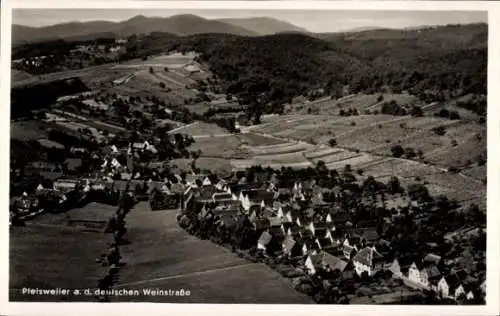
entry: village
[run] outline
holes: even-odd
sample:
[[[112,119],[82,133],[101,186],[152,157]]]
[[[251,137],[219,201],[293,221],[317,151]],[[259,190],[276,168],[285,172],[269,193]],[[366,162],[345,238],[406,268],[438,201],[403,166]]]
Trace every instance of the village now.
[[[465,213],[451,201],[431,198],[424,185],[403,188],[395,176],[385,184],[374,179],[358,180],[348,164],[341,172],[327,170],[320,162],[315,169],[296,170],[253,167],[224,178],[195,169],[189,172],[169,168],[168,162],[137,163],[143,154],[159,154],[154,145],[146,142],[130,143],[119,148],[115,145],[104,146],[105,158],[93,157],[97,162],[92,172],[84,174],[66,166],[57,171],[46,164],[38,167],[57,175],[53,182],[46,179],[30,192],[25,191],[11,203],[11,225],[20,225],[41,213],[66,212],[91,201],[119,206],[116,215],[109,219],[106,230],[115,232],[115,242],[108,253],[110,264],[117,264],[118,242],[125,232],[124,218],[136,201],[147,201],[151,211],[166,209],[176,212],[179,225],[191,234],[228,247],[242,257],[254,262],[264,262],[287,277],[293,278],[295,288],[313,297],[317,302],[384,303],[410,302],[415,296],[424,297],[435,303],[476,304],[485,298],[485,271],[481,264],[485,251],[484,227],[478,226],[475,218],[469,218],[473,212]],[[366,295],[349,293],[348,282],[373,285],[382,280],[389,285],[381,294],[368,289]],[[462,258],[457,247],[472,247],[476,258]],[[406,288],[409,294],[399,295],[391,287]],[[105,285],[103,289],[112,287],[112,279],[104,278]],[[119,266],[113,265],[110,269],[111,276]],[[127,206],[123,206],[123,198],[130,199]]]
[[[16,46],[12,64],[10,171],[11,300],[39,300],[22,294],[22,288],[69,288],[79,281],[96,295],[85,297],[46,297],[42,300],[140,301],[214,303],[265,303],[478,305],[486,303],[486,92],[482,82],[481,65],[466,71],[457,66],[456,83],[448,84],[449,73],[420,72],[418,66],[405,73],[397,63],[385,78],[370,77],[386,67],[372,68],[372,58],[364,58],[362,71],[352,66],[362,53],[354,54],[341,33],[330,41],[292,32],[263,37],[203,34],[188,37],[150,32],[144,34],[69,41],[60,40]],[[117,297],[116,292],[144,293],[144,287],[174,293],[187,290],[190,297]],[[470,25],[471,39],[483,38],[484,26]],[[283,67],[298,59],[307,58],[287,71]],[[464,59],[460,45],[454,60]],[[435,37],[440,28],[424,30]],[[449,25],[441,31],[459,34]],[[262,49],[267,59],[248,47]],[[425,35],[421,49],[427,53]],[[345,45],[341,55],[335,45]],[[404,52],[401,63],[408,62]],[[407,44],[403,35],[399,43]]]

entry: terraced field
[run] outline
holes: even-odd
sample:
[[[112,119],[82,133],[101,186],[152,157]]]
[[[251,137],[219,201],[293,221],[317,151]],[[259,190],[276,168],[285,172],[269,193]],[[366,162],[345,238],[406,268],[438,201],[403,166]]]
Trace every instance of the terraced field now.
[[[290,145],[278,145],[251,149],[258,155],[272,155],[267,162],[275,164],[275,158],[287,151],[296,153],[295,160],[300,152],[308,162],[296,162],[291,159],[292,155],[284,155],[282,163],[294,163],[297,168],[315,164],[322,160],[329,169],[343,169],[348,163],[353,170],[362,169],[366,176],[371,175],[382,181],[386,181],[395,174],[406,185],[415,182],[417,177],[424,181],[433,195],[444,194],[466,204],[473,203],[485,206],[486,200],[486,185],[480,181],[486,179],[486,168],[477,166],[478,155],[486,153],[486,128],[474,122],[463,120],[456,121],[434,117],[397,117],[385,115],[365,115],[346,117],[310,115],[286,115],[280,117],[272,116],[264,118],[262,125],[251,127],[254,132],[277,137],[287,141]],[[391,147],[398,143],[404,148],[422,149],[425,157],[418,161],[402,159],[392,157]],[[311,139],[316,144],[326,143],[330,138],[335,138],[339,146],[332,148],[325,145],[313,146],[306,150],[301,150]],[[230,161],[235,168],[247,167],[258,161],[258,159]],[[462,167],[469,166],[462,174],[451,173],[446,171],[450,166]],[[439,126],[445,127],[446,133],[442,136],[437,135],[432,129]],[[294,139],[304,143],[294,143]]]

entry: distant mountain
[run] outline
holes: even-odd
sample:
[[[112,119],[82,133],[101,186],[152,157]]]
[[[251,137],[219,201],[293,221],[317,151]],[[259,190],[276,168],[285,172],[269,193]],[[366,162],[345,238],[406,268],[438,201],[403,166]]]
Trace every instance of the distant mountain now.
[[[12,25],[12,35],[13,43],[18,44],[48,40],[73,38],[78,37],[98,37],[103,34],[114,34],[117,36],[128,36],[134,34],[139,34],[155,32],[166,32],[177,35],[190,35],[206,33],[218,33],[249,36],[258,35],[260,34],[239,26],[215,20],[209,20],[195,15],[185,14],[165,18],[157,17],[146,17],[141,15],[122,22],[97,21],[85,22],[73,22],[38,28],[19,25]]]
[[[287,22],[276,19],[267,17],[254,17],[256,18],[226,19],[219,19],[218,21],[240,27],[254,32],[261,35],[270,35],[278,33],[290,32],[309,33],[309,31],[305,29],[292,24]]]
[[[385,28],[374,26],[368,26],[364,27],[360,27],[344,30],[338,32],[341,33],[348,33],[361,32],[375,30],[379,29],[383,29]]]

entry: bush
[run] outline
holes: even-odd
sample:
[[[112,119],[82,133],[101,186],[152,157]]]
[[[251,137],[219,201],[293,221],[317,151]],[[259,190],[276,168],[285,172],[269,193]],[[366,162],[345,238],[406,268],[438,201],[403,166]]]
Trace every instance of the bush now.
[[[444,126],[439,126],[437,127],[436,127],[432,129],[434,133],[440,136],[442,136],[446,134],[446,130]]]
[[[452,120],[458,120],[460,119],[460,115],[457,113],[459,112],[453,111],[451,112],[450,113],[449,118]]]
[[[416,151],[412,148],[406,148],[405,150],[405,154],[406,158],[411,159],[415,158],[418,155],[414,152]]]
[[[405,152],[401,145],[396,145],[391,148],[392,156],[398,158],[402,156]]]
[[[423,112],[421,108],[422,107],[417,106],[413,106],[411,112],[411,116],[417,117],[421,117],[423,116]]]

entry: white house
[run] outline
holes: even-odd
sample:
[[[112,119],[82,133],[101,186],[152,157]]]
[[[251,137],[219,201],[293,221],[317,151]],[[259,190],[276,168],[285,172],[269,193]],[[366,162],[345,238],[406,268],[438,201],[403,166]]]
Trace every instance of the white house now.
[[[264,251],[266,250],[267,246],[271,240],[272,238],[272,236],[266,231],[264,231],[261,235],[258,241],[257,245],[257,249]]]
[[[438,283],[437,288],[437,293],[439,297],[444,298],[456,299],[461,295],[466,295],[465,291],[458,277],[454,274],[449,274],[448,276],[442,277]]]

